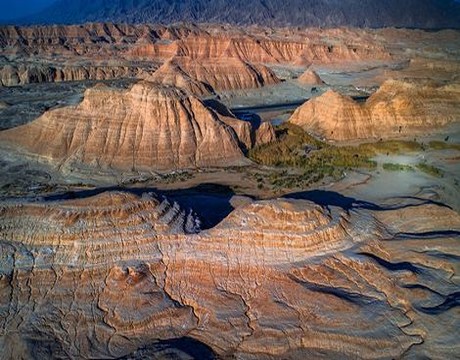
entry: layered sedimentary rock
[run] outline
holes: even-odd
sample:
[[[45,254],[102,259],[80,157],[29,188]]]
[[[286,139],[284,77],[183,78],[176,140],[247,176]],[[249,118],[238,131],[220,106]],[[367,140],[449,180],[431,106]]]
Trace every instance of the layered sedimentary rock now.
[[[165,64],[148,79],[150,80],[186,89],[199,95],[209,93],[210,89],[218,91],[229,90],[235,90],[251,88],[258,88],[266,85],[275,84],[280,81],[272,71],[265,66],[261,65],[253,65],[236,58],[224,58],[196,59],[188,57],[177,57],[165,63]]]
[[[13,86],[34,83],[56,82],[69,81],[96,80],[107,80],[125,78],[135,78],[140,74],[147,69],[125,66],[96,66],[86,65],[60,66],[29,64],[27,65],[5,65],[0,70],[0,84],[4,86]]]
[[[307,102],[295,111],[289,121],[302,127],[307,131],[331,140],[344,140],[409,136],[422,132],[436,131],[449,124],[460,120],[460,93],[458,84],[440,86],[425,83],[388,80],[364,103],[359,103],[348,97],[331,90],[321,96]]]
[[[374,31],[354,29],[274,29],[268,32],[262,29],[221,27],[212,25],[186,26],[135,25],[95,23],[78,26],[56,26],[22,27],[6,26],[0,27],[0,46],[3,55],[13,60],[25,56],[29,61],[31,56],[47,59],[50,63],[65,62],[77,55],[81,58],[102,61],[108,58],[126,62],[136,61],[140,58],[147,60],[163,62],[175,56],[179,56],[204,59],[217,58],[235,58],[251,63],[288,63],[309,64],[313,62],[327,62],[357,60],[390,59],[392,54],[385,47],[387,35],[392,42],[395,34],[386,34],[384,30]],[[395,31],[397,36],[404,35],[404,30]],[[444,34],[438,34],[436,38],[442,41]],[[131,63],[133,67],[139,64]]]
[[[209,77],[200,67],[192,64],[198,63],[209,69],[216,65],[216,74],[226,69],[226,61],[230,69],[243,70],[243,74],[250,72],[249,67],[273,79],[273,75],[260,64],[280,64],[306,67],[312,64],[342,64],[346,62],[374,62],[378,65],[382,61],[421,59],[422,63],[426,58],[439,58],[439,47],[445,49],[443,56],[448,64],[458,63],[456,52],[458,31],[425,32],[418,30],[388,29],[375,30],[342,28],[338,29],[296,28],[269,29],[259,28],[244,28],[210,25],[138,25],[95,23],[78,26],[0,27],[0,48],[2,55],[0,66],[4,70],[3,83],[18,84],[37,81],[54,81],[123,78],[131,78],[145,73],[152,74],[154,70],[170,59],[179,58],[204,76]],[[237,84],[241,80],[233,79],[226,82]],[[455,69],[449,66],[449,75]],[[183,82],[183,79],[169,82]],[[223,82],[218,77],[215,82]]]
[[[136,26],[124,24],[100,23],[93,23],[93,24],[61,26],[46,26],[28,27],[6,26],[0,27],[0,45],[4,51],[4,55],[38,54],[73,55],[77,54],[83,56],[90,54],[99,55],[100,58],[107,54],[109,50],[116,46],[120,49],[129,45],[140,39],[157,36],[152,28],[146,25],[140,25]]]
[[[164,63],[159,69],[152,74],[147,74],[145,77],[146,80],[153,82],[176,87],[187,91],[198,96],[203,96],[213,94],[213,88],[209,85],[191,76],[180,66],[176,62],[169,60]]]
[[[243,358],[283,358],[302,359],[306,357],[349,358],[456,357],[458,321],[455,304],[458,297],[457,237],[460,232],[460,215],[445,207],[414,200],[382,207],[345,198],[323,207],[306,200],[275,200],[250,203],[239,207],[215,228],[199,232],[199,222],[194,215],[182,211],[178,205],[149,194],[141,197],[124,193],[104,193],[94,197],[41,203],[6,202],[0,205],[0,334],[4,358],[62,357],[71,358],[140,358],[149,349],[157,349],[157,356],[165,349],[165,340],[192,338],[209,346],[216,355]]]
[[[364,132],[367,138],[373,136],[373,132],[366,132],[373,126],[380,124],[373,124],[370,115],[366,109],[351,98],[340,94],[334,90],[329,90],[321,96],[308,101],[296,110],[289,120],[290,122],[300,126],[307,131],[332,140],[338,140],[351,139],[357,137]]]
[[[167,170],[183,168],[240,165],[247,163],[239,144],[244,140],[237,137],[240,126],[247,126],[250,135],[251,129],[249,124],[234,118],[226,118],[207,108],[200,100],[175,88],[159,86],[148,82],[140,82],[127,91],[99,85],[86,91],[83,101],[78,105],[59,108],[49,111],[33,122],[1,133],[0,138],[3,142],[37,156],[42,160],[68,167],[88,166],[94,168],[125,170]]]
[[[267,122],[263,122],[265,123],[260,124],[259,128],[256,130],[255,137],[255,144],[253,145],[259,145],[266,144],[272,142],[276,140],[276,136],[275,131],[271,123]]]
[[[298,81],[303,84],[310,85],[320,85],[324,84],[324,83],[320,77],[314,70],[308,69],[300,76],[299,75]]]
[[[337,30],[328,30],[328,35],[322,34],[314,29],[310,29],[303,33],[297,33],[275,34],[269,36],[242,31],[231,32],[223,34],[216,30],[198,34],[191,34],[171,42],[153,41],[138,43],[128,52],[132,57],[139,58],[169,59],[174,56],[182,56],[197,59],[235,58],[251,63],[289,63],[299,65],[308,65],[313,62],[324,63],[329,63],[333,62],[372,59],[388,59],[392,57],[383,46],[366,33],[349,30],[341,33]],[[329,37],[337,39],[333,44],[325,39]],[[287,40],[279,39],[284,36]]]

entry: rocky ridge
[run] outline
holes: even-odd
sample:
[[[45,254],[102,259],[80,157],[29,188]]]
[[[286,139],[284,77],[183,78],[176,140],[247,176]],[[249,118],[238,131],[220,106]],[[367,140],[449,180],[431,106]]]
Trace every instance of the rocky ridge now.
[[[460,99],[459,84],[440,85],[398,80],[388,80],[364,103],[359,103],[348,97],[331,90],[320,96],[307,102],[295,111],[289,121],[302,127],[307,131],[330,140],[342,141],[347,140],[409,136],[437,129],[460,120],[460,109],[458,105]]]
[[[8,86],[38,82],[97,80],[142,77],[166,62],[164,72],[171,73],[177,65],[188,74],[176,75],[183,83],[188,76],[201,78],[215,88],[245,88],[278,82],[275,76],[264,64],[288,64],[306,67],[312,63],[330,63],[346,61],[359,61],[381,59],[390,59],[393,55],[386,48],[384,43],[369,30],[351,29],[298,29],[278,29],[266,30],[254,28],[235,28],[210,25],[173,25],[169,26],[153,25],[135,25],[104,23],[95,23],[86,25],[21,27],[13,26],[0,26],[0,47],[2,54],[0,61],[1,84]],[[223,74],[214,78],[212,73]]]
[[[268,85],[279,83],[280,81],[272,71],[265,66],[261,65],[252,65],[236,58],[212,58],[199,60],[187,57],[176,57],[162,65],[152,76],[147,78],[151,81],[158,82],[185,89],[191,92],[201,95],[214,91],[238,90],[243,89],[257,88]]]
[[[452,357],[455,353],[457,319],[454,315],[458,275],[456,237],[460,231],[460,218],[456,213],[444,207],[418,200],[381,207],[355,201],[348,211],[336,205],[321,206],[306,200],[283,199],[250,203],[239,207],[215,228],[199,232],[199,223],[194,215],[185,213],[176,205],[148,193],[141,197],[119,192],[72,200],[36,203],[18,202],[2,203],[0,207],[0,247],[3,261],[0,266],[0,338],[4,356],[29,358],[38,354],[75,358],[88,357],[136,357],[136,351],[165,340],[189,337],[208,345],[217,356],[226,356],[300,359],[309,356],[380,358],[384,354],[391,357]]]
[[[53,109],[31,123],[0,133],[1,141],[15,149],[20,149],[41,159],[69,170],[80,166],[103,169],[157,171],[191,168],[240,165],[247,164],[243,151],[255,145],[256,140],[265,141],[270,129],[262,128],[258,135],[250,123],[228,116],[221,115],[208,108],[197,98],[173,87],[166,87],[143,81],[126,91],[99,85],[86,91],[82,102],[77,105]]]
[[[9,64],[3,66],[0,70],[0,85],[5,86],[14,86],[35,83],[44,83],[70,81],[101,80],[123,79],[130,78],[137,78],[148,69],[144,67],[116,66],[79,65],[59,66],[40,64],[22,64],[18,66]]]

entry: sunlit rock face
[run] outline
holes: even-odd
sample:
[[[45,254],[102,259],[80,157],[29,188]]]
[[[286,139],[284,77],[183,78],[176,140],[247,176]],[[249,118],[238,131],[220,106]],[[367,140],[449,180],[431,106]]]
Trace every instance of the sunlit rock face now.
[[[260,28],[243,28],[213,25],[138,25],[103,23],[90,23],[79,26],[74,25],[36,26],[30,27],[0,26],[0,47],[3,55],[0,72],[3,85],[14,85],[18,83],[98,79],[141,76],[142,70],[149,71],[169,60],[177,58],[190,63],[185,65],[197,67],[193,60],[198,60],[206,68],[217,66],[216,73],[225,71],[225,62],[232,74],[238,68],[249,74],[255,71],[260,72],[268,82],[277,80],[262,64],[289,64],[306,66],[312,63],[328,63],[348,61],[389,60],[394,56],[384,44],[393,42],[393,34],[380,30],[373,31],[361,29],[320,29],[316,28],[300,29],[289,28],[275,29],[268,32]],[[406,30],[397,30],[396,38],[404,36]],[[238,85],[237,79],[226,81],[233,86]],[[208,77],[199,66],[196,71]],[[441,42],[446,35],[438,34]]]
[[[292,29],[278,30],[272,35],[256,30],[232,28],[224,29],[212,28],[205,31],[184,34],[169,41],[159,41],[155,39],[150,39],[133,44],[128,51],[129,56],[134,58],[167,60],[176,57],[181,57],[199,60],[221,59],[221,61],[236,59],[253,64],[273,64],[280,63],[285,64],[308,65],[313,62],[322,63],[332,63],[340,61],[375,60],[387,60],[393,57],[382,43],[377,41],[367,31],[356,29],[333,29],[321,30],[313,28],[297,32]],[[331,45],[328,39],[335,38],[335,45]]]
[[[324,84],[324,83],[320,77],[315,71],[311,69],[307,69],[306,71],[299,76],[298,80],[301,84],[312,85],[320,85]]]
[[[199,96],[205,96],[213,94],[214,90],[210,85],[193,77],[174,61],[170,60],[164,63],[161,67],[152,74],[147,74],[143,77],[149,81],[157,83],[176,87],[182,89]]]
[[[295,111],[289,121],[304,128],[305,130],[331,140],[344,140],[397,137],[429,132],[460,120],[460,93],[458,83],[441,86],[416,82],[408,82],[397,80],[387,80],[365,103],[361,104],[348,97],[331,90],[321,96],[307,102]]]
[[[159,354],[167,348],[178,357],[187,358],[184,343],[196,341],[202,356],[236,356],[240,358],[303,358],[307,356],[333,358],[456,357],[456,306],[458,288],[457,244],[460,233],[460,216],[449,209],[432,203],[413,200],[381,206],[325,192],[320,205],[307,200],[282,199],[249,203],[240,206],[213,228],[200,232],[199,221],[194,214],[183,211],[178,205],[149,194],[141,196],[115,192],[80,199],[29,203],[5,202],[0,205],[0,340],[3,358],[33,358],[39,356],[86,358],[141,358],[147,354]]]
[[[233,118],[226,118],[209,109],[197,98],[177,89],[147,82],[140,82],[127,91],[110,88],[100,85],[86,91],[83,101],[78,105],[59,108],[47,112],[38,119],[26,125],[1,133],[0,137],[2,141],[52,163],[72,167],[111,168],[121,170],[164,170],[216,166],[242,165],[247,163],[239,143],[251,138],[252,129],[250,124]],[[249,139],[248,148],[252,145]]]
[[[273,72],[263,65],[252,65],[236,58],[211,58],[207,60],[198,60],[187,57],[177,57],[166,62],[153,74],[147,79],[185,89],[194,94],[201,95],[205,95],[214,91],[237,90],[255,88],[278,83],[280,81]]]

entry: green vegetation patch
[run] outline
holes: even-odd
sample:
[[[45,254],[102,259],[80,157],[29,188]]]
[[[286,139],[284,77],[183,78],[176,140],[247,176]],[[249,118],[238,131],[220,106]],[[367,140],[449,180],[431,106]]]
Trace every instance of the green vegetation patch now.
[[[429,148],[435,150],[455,150],[460,151],[460,144],[450,143],[443,141],[430,141],[428,144]]]
[[[161,181],[168,184],[170,183],[183,182],[188,180],[194,177],[195,176],[191,173],[187,171],[178,171],[174,172],[161,175]]]
[[[372,143],[368,143],[362,144],[357,147],[362,151],[368,154],[398,154],[411,152],[424,151],[424,145],[415,141],[395,140],[387,140],[385,141],[380,141]]]
[[[277,167],[285,170],[273,173],[270,177],[270,182],[275,189],[299,187],[304,187],[328,177],[336,179],[340,178],[346,170],[359,168],[372,169],[376,168],[377,163],[371,159],[379,154],[397,154],[424,151],[427,145],[414,141],[396,140],[381,141],[353,146],[336,146],[316,139],[297,126],[289,123],[284,123],[275,128],[277,141],[256,147],[248,151],[248,157],[257,163],[263,165]],[[387,163],[383,165],[383,169],[390,171],[415,171],[411,165]],[[443,176],[443,171],[427,164],[420,164],[416,167],[425,173],[439,177]],[[430,148],[456,148],[456,144],[447,144],[440,142],[430,142]]]
[[[384,170],[391,171],[414,171],[413,167],[409,165],[401,164],[388,163],[384,163],[382,166]]]
[[[321,180],[326,177],[339,178],[343,175],[344,170],[352,168],[376,168],[376,163],[369,158],[375,154],[370,154],[358,147],[340,147],[331,145],[321,141],[309,135],[301,128],[292,124],[286,123],[276,127],[277,141],[257,147],[249,151],[248,156],[254,161],[262,165],[296,169],[296,173],[292,174],[286,170],[279,173],[274,173],[270,178],[270,182],[275,189],[300,187],[305,187]]]
[[[257,147],[249,151],[248,155],[251,159],[260,164],[272,166],[283,166],[301,168],[309,172],[332,172],[336,167],[343,168],[362,167],[373,168],[377,164],[369,159],[374,153],[369,154],[366,150],[359,147],[340,147],[331,145],[321,141],[309,135],[301,128],[293,124],[285,123],[276,128],[277,141]]]
[[[440,169],[432,165],[430,165],[425,163],[421,163],[416,166],[420,171],[421,171],[429,175],[436,177],[442,177],[444,176],[444,172]]]

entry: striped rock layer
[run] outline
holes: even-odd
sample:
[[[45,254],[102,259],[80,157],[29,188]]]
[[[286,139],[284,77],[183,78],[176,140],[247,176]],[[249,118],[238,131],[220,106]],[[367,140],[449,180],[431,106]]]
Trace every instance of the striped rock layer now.
[[[296,110],[289,121],[302,127],[307,131],[330,140],[347,140],[406,136],[433,131],[460,120],[460,86],[455,84],[440,86],[415,82],[407,82],[399,80],[388,80],[364,103],[359,103],[332,90],[306,103]]]
[[[244,358],[375,358],[453,358],[458,352],[456,330],[459,324],[456,307],[458,288],[458,238],[460,231],[460,216],[447,208],[419,202],[395,204],[387,207],[370,207],[356,202],[346,210],[336,206],[320,206],[306,200],[270,200],[241,205],[213,229],[199,231],[199,222],[193,214],[184,212],[178,205],[148,193],[140,197],[127,193],[111,192],[76,200],[40,202],[3,202],[0,207],[0,340],[3,358],[142,358],[150,348],[156,356],[165,355],[165,341],[192,339],[206,345],[213,356]],[[168,352],[180,358],[184,354],[177,345]]]
[[[83,101],[79,104],[50,110],[33,122],[1,133],[0,141],[22,151],[33,155],[44,161],[71,168],[110,169],[125,171],[138,170],[169,170],[207,167],[243,165],[248,163],[242,152],[258,143],[273,140],[274,134],[272,127],[263,126],[258,132],[249,122],[237,120],[227,109],[222,116],[205,106],[199,99],[181,90],[144,81],[137,84],[127,91],[99,85],[86,91]]]

